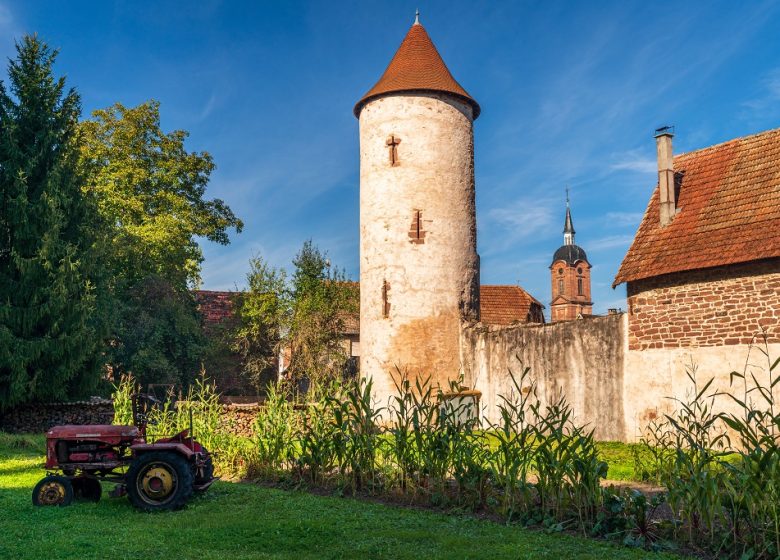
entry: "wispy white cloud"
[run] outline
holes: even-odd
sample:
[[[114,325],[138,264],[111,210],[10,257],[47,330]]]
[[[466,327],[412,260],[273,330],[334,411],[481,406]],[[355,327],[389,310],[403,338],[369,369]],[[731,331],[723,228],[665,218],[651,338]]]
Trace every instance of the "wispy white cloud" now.
[[[644,157],[632,157],[634,158],[625,159],[614,163],[609,167],[613,170],[623,170],[634,171],[644,173],[651,173],[657,170],[657,162],[652,159]]]
[[[780,71],[780,66],[767,73],[761,81],[761,92],[755,97],[742,103],[745,110],[745,116],[749,118],[756,116],[766,119],[768,111],[771,114],[780,112]]]
[[[606,222],[614,226],[637,226],[643,217],[643,212],[608,212],[606,215]]]
[[[633,235],[610,235],[588,242],[588,251],[597,251],[621,247],[628,248],[633,239]]]
[[[9,8],[4,4],[0,3],[0,26],[10,26],[13,22],[13,16]]]
[[[487,219],[479,221],[482,229],[490,232],[489,236],[493,240],[485,254],[495,254],[516,246],[523,240],[548,237],[553,230],[552,226],[556,218],[556,205],[560,211],[560,201],[550,198],[545,198],[530,196],[524,196],[500,207],[495,207],[486,211]]]
[[[197,116],[195,120],[199,122],[203,121],[208,118],[219,104],[219,99],[216,93],[214,91],[210,96],[208,100]]]

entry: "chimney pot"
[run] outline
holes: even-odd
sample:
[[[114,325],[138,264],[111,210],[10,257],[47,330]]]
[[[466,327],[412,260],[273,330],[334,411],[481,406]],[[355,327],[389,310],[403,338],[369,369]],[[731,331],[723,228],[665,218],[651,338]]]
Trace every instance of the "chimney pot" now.
[[[658,176],[660,211],[660,225],[663,227],[669,224],[675,216],[676,210],[676,203],[673,160],[672,139],[674,135],[674,127],[670,126],[665,126],[656,129],[654,136],[656,140],[657,150]]]

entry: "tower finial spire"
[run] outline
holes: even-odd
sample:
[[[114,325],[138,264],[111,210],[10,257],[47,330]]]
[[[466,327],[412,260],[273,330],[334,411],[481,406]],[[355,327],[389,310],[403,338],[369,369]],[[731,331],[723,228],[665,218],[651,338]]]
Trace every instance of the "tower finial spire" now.
[[[566,187],[566,211],[564,231],[564,245],[574,245],[574,239],[575,231],[573,225],[570,208],[569,197],[569,189],[570,188]]]
[[[420,15],[419,9],[417,9],[415,14],[415,18],[414,25],[420,25],[419,19],[419,15]]]

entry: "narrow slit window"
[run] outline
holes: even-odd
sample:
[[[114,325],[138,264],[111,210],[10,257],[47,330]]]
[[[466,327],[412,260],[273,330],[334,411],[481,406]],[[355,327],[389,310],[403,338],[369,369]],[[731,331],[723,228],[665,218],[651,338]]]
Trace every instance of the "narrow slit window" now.
[[[423,244],[425,241],[425,236],[426,232],[424,231],[423,224],[422,211],[417,209],[413,211],[412,221],[409,232],[409,238],[411,243],[418,244]]]
[[[564,290],[564,283],[562,279],[559,279],[558,282],[558,292],[559,294],[563,294]]]
[[[388,318],[390,309],[389,294],[389,290],[390,290],[388,282],[384,279],[382,286],[382,314],[383,318]]]
[[[400,164],[398,153],[398,146],[402,140],[393,134],[391,134],[386,141],[386,146],[388,147],[389,157],[389,162],[391,166],[396,166]]]
[[[578,278],[578,295],[582,296],[583,294],[584,296],[583,284],[583,280],[582,278]]]

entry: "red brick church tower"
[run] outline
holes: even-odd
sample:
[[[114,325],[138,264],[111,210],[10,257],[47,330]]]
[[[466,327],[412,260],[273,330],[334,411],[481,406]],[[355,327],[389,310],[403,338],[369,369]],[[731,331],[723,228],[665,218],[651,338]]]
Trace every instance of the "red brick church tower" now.
[[[552,263],[550,267],[552,288],[551,317],[552,322],[572,320],[585,315],[592,315],[590,272],[591,266],[587,259],[585,251],[574,243],[575,232],[572,220],[567,192],[565,225],[564,230],[564,244],[554,254]]]

